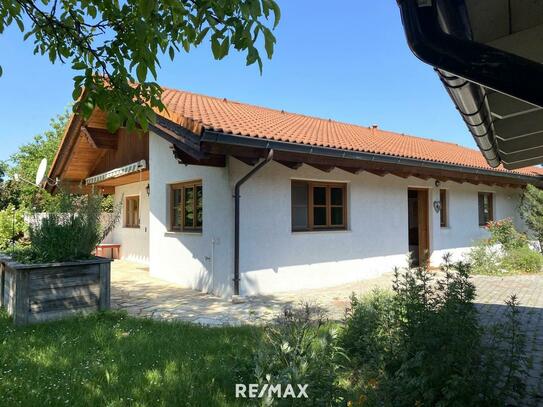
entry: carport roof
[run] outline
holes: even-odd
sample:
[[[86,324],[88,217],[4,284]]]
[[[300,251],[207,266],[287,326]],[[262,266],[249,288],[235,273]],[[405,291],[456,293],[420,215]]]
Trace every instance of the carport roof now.
[[[398,0],[402,15],[402,19],[409,45],[417,57],[435,67],[442,81],[488,163],[494,167],[501,164],[510,170],[543,163],[543,80],[543,54],[541,44],[543,40],[543,0],[517,1],[501,0]]]

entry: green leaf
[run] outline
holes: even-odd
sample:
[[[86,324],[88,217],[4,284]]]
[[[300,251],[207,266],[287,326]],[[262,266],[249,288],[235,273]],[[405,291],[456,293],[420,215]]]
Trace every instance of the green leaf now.
[[[83,89],[82,87],[78,86],[73,90],[72,95],[73,100],[76,100],[81,96]]]
[[[49,59],[52,62],[50,63],[54,63],[56,59],[57,53],[55,48],[50,48],[48,53]]]
[[[273,55],[274,47],[276,40],[272,32],[267,29],[264,29],[265,47],[266,52],[269,59],[271,59]]]
[[[92,113],[92,112],[94,108],[94,104],[90,100],[86,100],[78,105],[81,113],[84,118],[88,119]]]
[[[253,0],[250,5],[251,7],[250,11],[251,13],[251,17],[256,20],[260,16],[262,12],[260,4],[260,0]]]
[[[75,62],[72,66],[72,69],[77,70],[83,70],[87,68],[87,66],[84,62],[78,61],[79,62]]]
[[[175,55],[175,51],[173,47],[171,45],[169,48],[169,56],[172,62],[174,59]]]
[[[0,78],[3,74],[3,69],[0,65]]]
[[[217,37],[213,36],[211,40],[211,46],[213,55],[215,59],[220,59],[221,51],[221,45],[218,40]]]
[[[221,47],[220,58],[218,59],[223,59],[228,53],[229,52],[230,42],[228,37],[222,42]]]
[[[147,68],[145,64],[140,62],[137,67],[136,72],[138,81],[141,83],[145,82],[147,74]]]
[[[120,128],[121,124],[121,119],[119,115],[115,112],[110,112],[107,117],[107,128],[110,133],[114,133]]]
[[[195,42],[196,45],[199,45],[205,37],[209,31],[210,29],[210,27],[206,27],[201,31],[200,32],[197,36]]]
[[[16,22],[21,32],[24,32],[24,24],[22,20],[18,18],[17,17]]]
[[[139,3],[139,8],[141,13],[143,17],[147,18],[150,16],[154,9],[155,5],[155,1],[153,0],[140,0]]]
[[[281,17],[281,12],[279,7],[277,3],[273,0],[269,0],[271,9],[273,9],[275,19],[274,20],[274,24],[273,28],[275,29],[278,25]]]

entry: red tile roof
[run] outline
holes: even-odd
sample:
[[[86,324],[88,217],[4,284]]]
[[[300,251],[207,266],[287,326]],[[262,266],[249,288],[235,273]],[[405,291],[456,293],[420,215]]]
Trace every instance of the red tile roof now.
[[[510,171],[501,167],[493,168],[488,165],[479,151],[464,147],[456,144],[400,134],[375,128],[366,127],[256,106],[219,98],[206,96],[183,91],[164,88],[163,101],[169,111],[161,115],[199,134],[204,130],[210,130],[243,136],[332,148],[350,150],[416,159],[495,171],[518,173],[525,175],[543,175],[543,168],[531,167]]]

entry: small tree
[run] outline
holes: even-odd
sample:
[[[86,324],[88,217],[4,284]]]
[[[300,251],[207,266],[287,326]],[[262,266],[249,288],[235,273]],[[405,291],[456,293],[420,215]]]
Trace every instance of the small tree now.
[[[539,243],[539,248],[543,253],[543,190],[540,189],[532,185],[527,185],[522,196],[520,206],[520,215],[535,236]]]
[[[5,205],[12,204],[18,208],[22,208],[28,211],[47,211],[48,207],[54,204],[57,198],[53,196],[43,189],[34,186],[26,182],[20,182],[13,181],[14,174],[18,174],[23,179],[28,180],[33,182],[39,165],[42,159],[46,158],[50,166],[52,162],[64,133],[70,114],[66,112],[50,120],[50,128],[42,133],[37,135],[29,142],[21,145],[15,153],[11,155],[8,161],[4,163],[5,173],[5,178],[4,182],[0,183],[1,188],[0,193],[0,203]]]

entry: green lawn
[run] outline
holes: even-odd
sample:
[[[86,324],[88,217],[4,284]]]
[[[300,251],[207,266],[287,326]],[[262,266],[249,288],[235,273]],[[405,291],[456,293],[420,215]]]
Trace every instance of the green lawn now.
[[[14,327],[4,312],[0,310],[0,406],[22,405],[27,406],[43,406],[47,405],[68,406],[80,405],[113,406],[129,405],[134,406],[221,406],[240,405],[234,397],[234,383],[249,383],[252,361],[252,351],[260,334],[260,329],[251,327],[231,328],[210,328],[178,323],[166,323],[128,317],[120,313],[110,313],[21,328]]]

